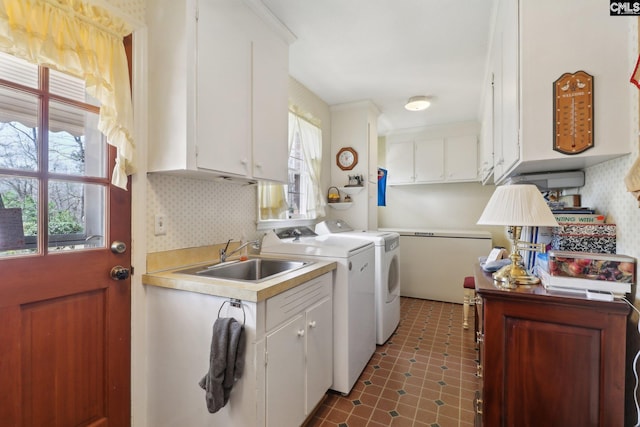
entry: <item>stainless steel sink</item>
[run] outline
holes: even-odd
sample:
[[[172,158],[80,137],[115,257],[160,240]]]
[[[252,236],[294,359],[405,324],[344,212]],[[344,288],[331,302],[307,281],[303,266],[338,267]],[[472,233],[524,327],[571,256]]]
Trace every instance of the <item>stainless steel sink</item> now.
[[[311,264],[314,262],[273,259],[252,258],[244,261],[230,261],[208,267],[194,267],[182,270],[176,271],[176,273],[231,280],[253,282],[259,282],[273,277],[279,274],[290,272]]]

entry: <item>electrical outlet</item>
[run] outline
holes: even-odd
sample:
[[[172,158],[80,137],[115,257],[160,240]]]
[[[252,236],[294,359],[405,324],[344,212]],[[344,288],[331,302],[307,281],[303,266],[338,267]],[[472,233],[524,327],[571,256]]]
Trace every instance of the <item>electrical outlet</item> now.
[[[156,214],[155,217],[155,235],[157,236],[162,235],[166,235],[166,227],[165,216],[161,214]]]

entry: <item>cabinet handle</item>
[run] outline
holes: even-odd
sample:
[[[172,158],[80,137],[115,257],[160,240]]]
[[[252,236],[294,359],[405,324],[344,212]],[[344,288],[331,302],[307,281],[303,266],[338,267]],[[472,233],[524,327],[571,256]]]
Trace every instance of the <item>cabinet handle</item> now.
[[[303,329],[298,330],[298,334],[297,332],[298,337],[303,337],[305,334],[305,330]]]
[[[241,160],[241,164],[246,165],[248,162],[249,161],[245,158],[244,158],[242,159]]]
[[[262,164],[260,163],[255,163],[255,167],[258,168],[262,168]]]
[[[314,320],[309,322],[309,327],[311,328],[315,328],[316,326],[316,321]]]
[[[476,333],[477,337],[477,342],[479,343],[483,343],[484,339],[484,334],[480,333],[482,332],[478,332]]]

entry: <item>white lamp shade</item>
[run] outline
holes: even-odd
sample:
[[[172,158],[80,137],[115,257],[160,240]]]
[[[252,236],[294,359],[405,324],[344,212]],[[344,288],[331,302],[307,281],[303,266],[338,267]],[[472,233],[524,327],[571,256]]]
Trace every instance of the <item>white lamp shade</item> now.
[[[558,223],[539,190],[534,185],[522,184],[515,185],[510,185],[498,186],[490,199],[477,223],[481,225],[526,226],[544,226],[557,227]]]

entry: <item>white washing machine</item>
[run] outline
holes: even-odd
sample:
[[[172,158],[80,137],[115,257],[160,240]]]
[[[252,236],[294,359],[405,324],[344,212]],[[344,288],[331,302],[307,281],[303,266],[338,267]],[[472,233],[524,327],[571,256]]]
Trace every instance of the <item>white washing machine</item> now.
[[[384,344],[396,329],[400,319],[400,271],[399,264],[400,250],[399,246],[400,238],[399,233],[390,231],[357,231],[344,221],[340,220],[326,220],[317,224],[315,228],[316,233],[320,235],[333,234],[338,237],[355,237],[372,241],[375,246],[375,301],[376,323],[376,343],[380,345]]]
[[[374,281],[374,246],[370,240],[341,238],[330,235],[318,236],[310,227],[289,227],[268,232],[263,239],[260,253],[269,256],[276,255],[308,260],[336,261],[337,267],[334,272],[333,329],[333,382],[332,389],[345,395],[349,393],[375,351],[376,345],[374,290],[371,285]]]

